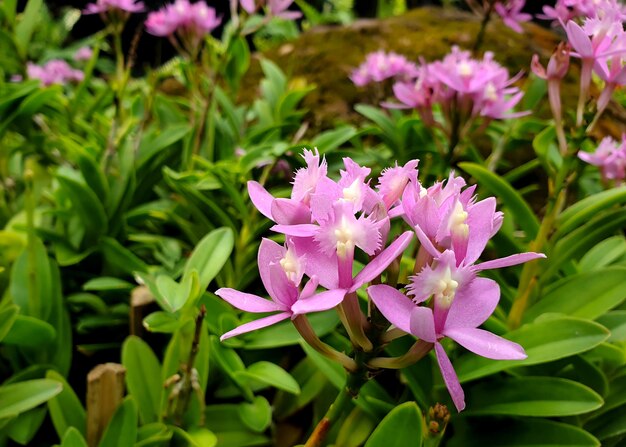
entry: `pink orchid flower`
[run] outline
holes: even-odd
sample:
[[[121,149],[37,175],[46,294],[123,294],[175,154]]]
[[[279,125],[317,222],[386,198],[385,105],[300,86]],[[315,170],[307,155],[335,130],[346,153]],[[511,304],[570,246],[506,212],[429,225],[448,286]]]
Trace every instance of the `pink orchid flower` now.
[[[80,70],[72,68],[66,61],[58,59],[54,59],[47,62],[43,65],[37,65],[31,62],[27,63],[27,74],[29,79],[38,79],[43,86],[49,86],[55,84],[63,85],[70,82],[81,82],[84,78],[84,73]]]
[[[393,78],[400,79],[409,79],[417,75],[418,69],[414,63],[410,62],[403,56],[393,52],[388,53],[380,49],[379,51],[368,54],[364,62],[352,72],[350,78],[356,86],[361,87],[373,82],[381,82],[387,79]]]
[[[145,5],[142,1],[135,2],[135,0],[98,0],[94,3],[87,4],[82,14],[102,14],[110,12],[137,13],[145,11]]]
[[[604,181],[615,180],[621,183],[626,177],[626,136],[623,136],[621,145],[610,137],[605,137],[600,144],[594,153],[590,153],[582,151],[578,152],[578,157],[582,160],[592,165],[600,167],[602,177]]]
[[[433,343],[437,359],[443,378],[458,411],[465,409],[464,394],[454,369],[440,342],[442,338],[449,337],[467,349],[481,356],[493,359],[525,359],[526,355],[522,347],[517,344],[479,328],[495,310],[500,297],[499,285],[491,279],[476,277],[477,273],[483,270],[510,266],[545,256],[535,253],[525,253],[482,263],[477,265],[457,265],[455,254],[447,249],[436,258],[436,268],[426,267],[417,275],[411,278],[411,283],[407,288],[413,299],[407,297],[396,289],[386,285],[375,285],[368,288],[369,295],[388,321],[401,330],[429,343]],[[432,297],[432,308],[421,304]]]
[[[215,9],[208,6],[205,2],[201,1],[195,3],[191,3],[187,0],[176,0],[174,3],[167,5],[159,10],[149,14],[145,23],[146,28],[149,33],[158,36],[173,36],[176,32],[182,41],[192,45],[197,45],[199,41],[206,35],[212,32],[221,23],[221,19],[217,15]]]
[[[502,1],[495,4],[495,11],[502,19],[505,25],[518,33],[524,32],[520,24],[520,23],[529,21],[533,18],[531,14],[521,12],[525,5],[526,0],[508,0],[505,5]]]
[[[271,299],[270,300],[254,295],[223,287],[214,293],[235,307],[242,310],[255,313],[278,312],[278,313],[244,324],[222,335],[221,340],[269,326],[289,318],[293,319],[302,314],[327,310],[337,306],[343,299],[346,293],[345,289],[335,289],[317,293],[318,281],[314,275],[301,290],[299,286],[304,273],[306,256],[300,256],[288,241],[286,248],[268,239],[263,239],[258,252],[258,260],[259,270],[262,282]]]

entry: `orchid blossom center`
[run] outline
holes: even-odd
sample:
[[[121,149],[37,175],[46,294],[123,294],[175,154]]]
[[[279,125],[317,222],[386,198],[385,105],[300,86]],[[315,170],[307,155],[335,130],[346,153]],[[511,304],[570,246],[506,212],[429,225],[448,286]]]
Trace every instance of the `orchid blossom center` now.
[[[469,227],[467,223],[468,214],[463,207],[461,203],[457,201],[450,217],[449,224],[450,232],[454,235],[463,238],[467,238],[469,234]]]
[[[486,86],[484,91],[484,95],[487,100],[492,101],[497,101],[498,99],[497,90],[495,86],[492,82],[488,82]]]
[[[340,225],[334,230],[334,235],[336,239],[336,246],[337,254],[339,258],[344,258],[349,251],[353,250],[355,245],[354,240],[354,234],[353,230],[348,223],[344,217],[342,217]]]
[[[355,203],[359,201],[361,194],[360,181],[356,178],[349,187],[343,189],[342,194],[343,192],[343,200],[349,201]]]
[[[463,61],[459,63],[458,68],[458,74],[464,77],[468,77],[472,75],[473,74],[473,70],[471,64],[470,65],[467,61]]]
[[[435,282],[433,293],[437,306],[445,310],[449,309],[454,299],[459,283],[455,280],[452,277],[450,268],[446,268],[444,273],[440,279]]]
[[[290,246],[285,253],[284,257],[280,259],[279,263],[281,267],[285,273],[289,281],[297,285],[300,270],[300,261]]]

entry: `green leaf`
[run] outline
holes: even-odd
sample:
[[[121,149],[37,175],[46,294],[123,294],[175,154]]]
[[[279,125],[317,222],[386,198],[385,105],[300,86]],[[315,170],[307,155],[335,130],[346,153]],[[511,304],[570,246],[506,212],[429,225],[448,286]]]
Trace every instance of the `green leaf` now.
[[[73,427],[69,427],[62,438],[62,441],[60,447],[88,447],[87,443],[84,438],[82,434],[77,429]]]
[[[58,382],[54,380],[44,379],[35,379],[8,385],[0,386],[0,402],[2,402],[2,406],[0,406],[0,419],[14,416],[27,411],[47,401],[58,394],[62,391],[62,385]]]
[[[602,397],[586,386],[571,380],[552,377],[513,377],[502,380],[485,382],[470,388],[467,398],[467,415],[506,415],[544,417],[569,416],[587,413],[601,407],[603,403]]]
[[[567,277],[550,287],[535,305],[528,309],[524,316],[524,321],[531,321],[545,313],[559,313],[593,320],[597,318],[618,305],[626,299],[626,267],[614,266],[591,272],[587,272]]]
[[[252,403],[243,403],[239,405],[239,415],[241,419],[247,427],[256,432],[261,433],[265,431],[270,425],[272,417],[272,410],[268,400],[261,396],[256,396]]]
[[[80,218],[80,220],[85,229],[85,241],[83,246],[88,246],[97,242],[98,237],[106,233],[108,224],[108,219],[103,207],[102,202],[91,189],[84,184],[78,181],[72,176],[62,171],[58,171],[56,177],[59,183],[71,201],[73,209]]]
[[[365,447],[399,447],[414,446],[418,447],[422,445],[423,429],[422,415],[418,406],[413,402],[405,402],[392,410],[380,423],[366,442]]]
[[[218,444],[218,439],[216,435],[211,431],[205,428],[190,428],[186,432],[181,429],[178,433],[182,435],[184,433],[185,438],[189,442],[191,447],[214,447]]]
[[[245,371],[235,372],[236,375],[280,389],[293,394],[300,394],[300,388],[297,382],[289,373],[279,366],[273,363],[265,361],[261,361],[250,365]]]
[[[147,344],[142,340],[135,336],[129,336],[125,341],[122,347],[122,363],[126,369],[126,383],[130,394],[136,401],[139,407],[139,414],[143,423],[156,422],[159,418],[159,413],[161,401],[161,395],[163,388],[161,381],[161,367],[156,356]]]
[[[533,140],[532,144],[536,154],[543,165],[545,166],[548,173],[557,171],[560,169],[563,160],[556,142],[556,131],[554,126],[549,126],[539,133]]]
[[[602,441],[612,437],[626,434],[626,406],[622,406],[614,409],[594,419],[585,425],[585,429],[591,431],[596,437]]]
[[[63,377],[55,371],[49,370],[46,374],[46,378],[57,381],[63,387],[63,391],[56,396],[49,400],[47,404],[52,421],[59,438],[64,437],[70,427],[79,431],[84,436],[86,432],[86,412],[78,398],[71,387]]]
[[[611,334],[608,340],[610,342],[619,342],[626,341],[626,310],[618,310],[609,312],[604,315],[600,316],[597,320],[598,323],[604,326],[609,330]]]
[[[556,220],[557,234],[564,234],[578,227],[582,223],[586,222],[604,210],[609,208],[616,204],[621,204],[626,203],[626,186],[619,187],[610,189],[593,195],[583,199],[575,203],[560,214]]]
[[[23,315],[18,314],[11,328],[4,339],[4,343],[18,346],[40,348],[53,342],[56,336],[56,331],[52,325],[39,319]]]
[[[42,20],[42,13],[44,6],[43,0],[29,0],[24,11],[21,16],[21,19],[15,27],[15,40],[23,59],[26,59],[28,52],[29,43],[38,21]]]
[[[500,177],[482,166],[474,163],[462,162],[459,167],[477,179],[480,185],[501,199],[512,213],[516,223],[526,232],[526,235],[530,240],[536,236],[539,229],[539,222],[535,214],[527,203],[522,197],[510,184]]]
[[[215,278],[229,258],[234,246],[234,236],[231,229],[224,227],[215,230],[206,235],[197,245],[185,265],[183,276],[183,283],[187,279],[193,270],[197,271],[199,278],[199,289],[202,293],[206,290],[210,282]]]
[[[117,240],[107,237],[102,238],[100,243],[102,251],[109,264],[116,267],[129,274],[133,274],[135,272],[148,272],[148,266],[132,252],[120,244]]]
[[[467,381],[482,377],[510,368],[539,364],[567,357],[587,351],[597,346],[610,336],[607,329],[596,323],[582,319],[570,317],[556,317],[537,320],[505,335],[506,338],[519,344],[524,348],[528,357],[524,360],[493,360],[481,357],[471,353],[461,356],[455,363],[456,372],[461,382]]]
[[[83,290],[88,291],[128,291],[135,287],[133,284],[118,278],[112,277],[99,277],[88,281],[83,284]]]
[[[180,327],[180,322],[175,316],[170,313],[161,311],[157,311],[152,313],[146,317],[143,321],[143,326],[151,332],[160,333],[173,333],[176,329]]]
[[[466,424],[466,429],[454,436],[447,445],[451,447],[483,447],[487,446],[508,447],[600,447],[599,441],[587,432],[577,427],[568,424],[541,419],[518,419],[514,420],[498,419],[496,423],[493,419],[488,419],[483,422],[472,418],[472,424]]]
[[[606,239],[595,246],[582,257],[579,264],[579,269],[582,271],[595,271],[613,263],[623,257],[626,252],[626,241],[623,236],[615,236]]]
[[[127,397],[115,412],[103,434],[98,447],[110,447],[131,446],[135,443],[137,435],[138,415],[137,405],[131,397]]]
[[[184,282],[180,284],[171,278],[169,275],[165,274],[157,276],[155,283],[158,293],[162,299],[160,302],[166,305],[168,311],[175,312],[182,308],[186,303],[190,297],[194,288],[198,281],[198,276],[195,270],[191,274],[186,277]]]
[[[10,421],[5,430],[9,438],[21,445],[30,445],[31,441],[36,435],[45,419],[47,412],[45,407],[37,407],[21,414],[14,419]]]
[[[17,317],[19,309],[17,305],[11,305],[0,311],[0,343],[8,333]]]
[[[326,131],[319,134],[311,141],[311,145],[318,148],[320,153],[324,154],[335,150],[355,136],[357,132],[355,128],[351,126],[343,126],[336,129]]]

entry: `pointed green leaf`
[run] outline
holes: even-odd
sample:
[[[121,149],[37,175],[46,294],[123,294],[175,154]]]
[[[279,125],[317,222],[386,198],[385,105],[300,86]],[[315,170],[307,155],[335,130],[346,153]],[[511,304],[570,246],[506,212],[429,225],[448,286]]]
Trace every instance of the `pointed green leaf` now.
[[[98,447],[112,447],[131,446],[135,443],[137,435],[138,415],[137,405],[131,397],[127,397],[115,412],[103,434]]]
[[[13,324],[17,317],[19,308],[15,305],[11,305],[0,311],[0,343],[10,330]]]
[[[569,416],[587,413],[601,407],[603,403],[602,397],[586,386],[571,380],[553,377],[512,377],[504,380],[485,382],[470,388],[466,399],[468,415],[507,415],[544,417]]]
[[[38,406],[59,394],[62,390],[62,385],[57,381],[46,379],[36,379],[15,383],[8,385],[0,386],[0,402],[2,402],[2,406],[0,406],[0,419],[20,414]]]
[[[129,393],[135,400],[139,407],[139,414],[143,423],[156,422],[159,418],[159,414],[163,385],[161,381],[161,367],[157,358],[150,347],[142,340],[135,336],[129,336],[125,341],[122,347],[122,363],[126,369],[126,381]]]
[[[423,423],[421,411],[417,405],[413,402],[405,402],[392,410],[380,423],[366,442],[365,447],[399,447],[414,446],[418,447],[422,445],[423,429]]]
[[[194,269],[199,275],[199,291],[204,292],[210,283],[220,271],[230,256],[234,246],[234,236],[231,229],[224,227],[215,230],[206,235],[196,246],[196,247],[186,263],[183,275],[183,283]]]
[[[62,441],[60,447],[88,447],[87,443],[82,434],[77,429],[73,427],[69,427],[62,438]]]
[[[236,372],[237,375],[253,381],[260,382],[277,388],[293,394],[300,394],[300,388],[297,382],[289,373],[279,366],[273,363],[265,361],[261,361],[251,365],[244,371]]]
[[[52,421],[59,438],[62,438],[71,427],[75,428],[84,436],[86,432],[86,412],[80,401],[71,387],[63,377],[55,371],[49,370],[46,374],[47,379],[55,380],[62,385],[63,391],[56,396],[49,400],[47,404]]]

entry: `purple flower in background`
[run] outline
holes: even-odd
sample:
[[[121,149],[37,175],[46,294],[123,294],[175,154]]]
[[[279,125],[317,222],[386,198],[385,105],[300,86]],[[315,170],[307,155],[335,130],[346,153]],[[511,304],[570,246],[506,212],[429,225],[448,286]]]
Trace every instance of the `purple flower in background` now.
[[[530,14],[521,12],[525,5],[526,0],[510,0],[505,3],[501,2],[497,2],[494,7],[496,12],[502,19],[506,26],[519,33],[524,31],[519,23],[531,21],[532,17]]]
[[[42,65],[37,65],[29,62],[27,65],[27,74],[30,79],[36,79],[40,80],[43,86],[49,86],[53,84],[58,84],[63,85],[69,82],[81,82],[84,78],[84,74],[82,71],[72,68],[66,61],[58,59],[53,59]]]
[[[85,46],[80,48],[74,53],[73,58],[76,61],[84,61],[89,60],[92,58],[93,54],[93,50],[89,47]]]
[[[272,325],[286,319],[312,312],[318,312],[330,309],[338,305],[344,298],[347,290],[337,289],[316,293],[319,282],[314,275],[303,288],[299,288],[304,272],[307,255],[301,256],[288,241],[285,248],[268,239],[263,239],[259,248],[258,257],[258,263],[261,279],[266,290],[270,296],[270,300],[254,295],[227,288],[221,288],[214,293],[235,307],[242,310],[255,313],[279,312],[242,325],[222,335],[221,340]]]
[[[588,163],[599,167],[604,181],[614,180],[619,183],[623,182],[626,177],[626,135],[623,135],[621,145],[610,137],[605,137],[600,144],[594,153],[590,153],[582,151],[578,152],[578,157],[582,160]]]
[[[266,5],[267,9],[267,15],[270,17],[276,17],[288,20],[292,20],[300,18],[303,15],[298,11],[289,11],[288,9],[294,1],[292,0],[248,0],[240,0],[241,7],[249,14],[255,13],[261,6]]]
[[[350,78],[356,86],[360,87],[368,84],[372,82],[381,82],[387,79],[393,78],[400,79],[409,79],[415,77],[418,72],[417,66],[413,63],[408,61],[405,57],[393,52],[387,53],[381,50],[376,52],[370,53],[366,56],[366,60],[352,72]]]
[[[158,36],[170,36],[176,33],[184,40],[189,39],[196,41],[212,31],[221,23],[221,19],[217,17],[215,9],[208,6],[203,0],[196,3],[191,3],[187,0],[177,0],[172,4],[170,4],[155,12],[150,13],[145,23],[147,31],[151,34]]]
[[[523,348],[517,344],[477,327],[485,322],[494,311],[500,298],[499,285],[493,280],[475,276],[482,270],[504,267],[526,262],[544,256],[536,253],[526,253],[486,262],[476,265],[457,264],[455,253],[450,250],[446,250],[435,258],[434,267],[426,266],[418,275],[411,277],[411,282],[407,288],[412,300],[391,286],[383,285],[375,285],[368,288],[368,294],[386,318],[398,328],[424,341],[434,344],[437,360],[445,383],[458,411],[462,411],[465,407],[464,394],[454,369],[440,341],[444,337],[450,338],[469,350],[481,356],[493,359],[517,360],[527,358]],[[430,306],[423,305],[428,299],[432,300]]]
[[[98,0],[94,3],[87,4],[85,9],[83,10],[83,14],[101,14],[109,12],[137,13],[145,11],[145,5],[142,1],[135,2],[135,0]]]

